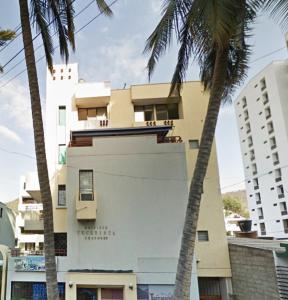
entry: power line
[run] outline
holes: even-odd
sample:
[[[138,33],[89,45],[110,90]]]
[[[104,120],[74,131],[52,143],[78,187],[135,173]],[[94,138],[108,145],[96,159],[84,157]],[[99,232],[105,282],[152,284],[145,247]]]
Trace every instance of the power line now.
[[[280,48],[279,48],[264,55],[250,62],[252,64],[262,59],[272,55],[281,51],[285,49],[286,49],[286,47],[282,47]]]
[[[11,59],[7,60],[9,61],[5,63],[2,68],[4,69],[7,65],[8,65],[19,55],[24,51],[24,46],[22,49],[18,51],[15,55],[13,55]],[[53,24],[56,19],[56,16],[54,19],[49,22],[46,26],[46,28],[47,28]],[[38,38],[41,34],[41,29],[37,35],[32,38],[32,44],[34,40]],[[66,8],[63,8],[59,13],[60,16],[64,11],[65,13]],[[68,7],[72,5],[76,0],[72,0],[71,3],[69,3]]]
[[[22,59],[13,66],[8,70],[4,72],[2,76],[0,78],[1,79],[5,77],[19,65],[23,62],[25,62],[25,57]],[[74,20],[75,19],[80,15],[94,3],[95,3],[95,0],[92,0],[74,16]],[[42,42],[39,46],[34,49],[34,53],[36,53],[39,49],[43,47],[43,43]],[[53,38],[57,33],[57,31],[55,31],[53,35],[50,37]],[[22,75],[22,72],[21,73]]]
[[[103,9],[101,12],[91,19],[78,30],[75,33],[75,35],[82,31],[84,29],[99,17],[105,12]],[[18,77],[22,74],[27,70],[27,67],[21,71],[15,75],[15,76],[11,78],[6,82],[2,85],[0,86],[0,90],[3,88]],[[120,0],[113,0],[110,5],[107,6],[110,8],[116,3]],[[43,56],[39,58],[36,62],[37,63],[46,57],[45,56],[44,54]],[[60,47],[59,43],[54,49],[55,50]],[[23,50],[22,48],[21,53]],[[37,37],[36,35],[35,39]],[[92,5],[92,0],[91,3]],[[4,69],[4,66],[3,67]]]

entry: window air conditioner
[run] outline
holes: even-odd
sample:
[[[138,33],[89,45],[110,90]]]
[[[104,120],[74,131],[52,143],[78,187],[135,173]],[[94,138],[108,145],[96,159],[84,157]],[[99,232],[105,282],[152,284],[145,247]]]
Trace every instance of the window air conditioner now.
[[[80,201],[93,201],[93,193],[80,193]]]

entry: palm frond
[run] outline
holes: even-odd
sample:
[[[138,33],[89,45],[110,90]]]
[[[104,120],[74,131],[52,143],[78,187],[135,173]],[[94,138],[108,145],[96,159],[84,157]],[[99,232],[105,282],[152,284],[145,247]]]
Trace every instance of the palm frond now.
[[[6,42],[13,39],[14,37],[15,39],[15,32],[10,30],[0,30],[0,47],[4,46]]]
[[[114,15],[113,14],[112,10],[111,10],[109,5],[107,4],[105,0],[96,0],[96,3],[100,12],[103,12],[106,16],[110,17]]]
[[[179,16],[180,19],[184,18],[186,14],[191,1],[172,1],[166,0],[163,7],[162,13],[162,17],[160,21],[155,29],[149,37],[146,42],[144,53],[151,52],[150,58],[149,58],[147,66],[149,79],[150,81],[153,72],[158,61],[161,56],[165,54],[172,42],[173,30],[176,29],[176,34],[179,34],[180,23]]]
[[[269,12],[272,18],[283,27],[284,30],[287,30],[288,26],[288,1],[286,0],[267,0],[264,6],[264,9]]]
[[[47,63],[50,70],[51,72],[52,70],[52,64],[53,66],[52,58],[54,51],[52,40],[48,23],[45,17],[46,11],[46,4],[42,1],[35,0],[31,0],[31,12],[33,24],[36,25],[37,32],[41,32],[44,49]]]

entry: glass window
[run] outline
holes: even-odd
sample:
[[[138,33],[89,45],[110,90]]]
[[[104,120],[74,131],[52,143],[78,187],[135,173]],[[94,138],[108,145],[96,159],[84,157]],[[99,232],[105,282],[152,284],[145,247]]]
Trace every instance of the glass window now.
[[[61,144],[59,145],[58,154],[58,163],[63,165],[66,164],[66,146],[65,144]]]
[[[107,107],[99,107],[98,109],[97,107],[96,116],[97,120],[106,120],[107,118]]]
[[[81,120],[87,120],[87,109],[80,109],[79,107],[78,112],[78,118],[79,122]]]
[[[198,239],[198,241],[209,241],[209,238],[208,231],[197,231]]]
[[[66,206],[66,185],[58,185],[58,206]]]
[[[87,111],[87,117],[90,118],[96,118],[96,108],[88,108]]]
[[[135,122],[143,122],[145,121],[144,108],[143,106],[134,106],[134,112]]]
[[[281,215],[287,215],[287,207],[286,202],[281,202],[280,205]]]
[[[277,182],[281,180],[282,174],[281,169],[276,169],[275,172],[275,181]]]
[[[79,192],[80,200],[83,201],[93,201],[93,171],[91,170],[80,170],[79,173]]]
[[[285,219],[281,222],[283,222],[284,232],[287,233],[288,233],[288,219]]]
[[[167,105],[168,109],[168,116],[170,120],[175,119],[179,119],[178,104],[176,103],[172,103]]]
[[[266,228],[265,223],[260,223],[260,230],[262,235],[266,235]]]
[[[168,112],[168,110],[167,105],[163,104],[159,104],[161,105],[156,105],[156,114],[157,120],[165,120],[169,119]]]
[[[77,300],[97,300],[97,288],[81,287],[77,287]]]
[[[66,106],[59,106],[59,126],[65,126],[66,124]]]
[[[2,218],[3,214],[3,208],[0,208],[0,218]]]
[[[189,145],[190,149],[198,149],[199,147],[199,140],[189,140]]]

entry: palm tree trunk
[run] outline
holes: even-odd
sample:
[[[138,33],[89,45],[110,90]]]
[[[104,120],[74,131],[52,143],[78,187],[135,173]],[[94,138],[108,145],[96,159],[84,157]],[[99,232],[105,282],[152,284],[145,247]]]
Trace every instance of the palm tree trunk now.
[[[221,105],[222,96],[224,91],[224,81],[226,76],[227,58],[227,51],[223,50],[218,50],[217,52],[213,76],[213,83],[209,100],[208,107],[201,139],[200,147],[190,187],[187,207],[183,231],[179,258],[178,263],[173,300],[190,300],[190,292],[192,268],[192,264],[195,246],[198,219],[203,188],[203,184],[207,169],[214,138],[217,121]]]
[[[23,40],[25,55],[28,77],[30,93],[35,145],[38,175],[41,193],[41,197],[43,204],[44,228],[44,239],[45,261],[46,273],[47,295],[48,300],[58,300],[58,294],[57,277],[54,242],[53,213],[52,201],[49,180],[46,157],[43,124],[40,97],[36,65],[29,16],[29,12],[27,0],[19,0],[21,21]]]

